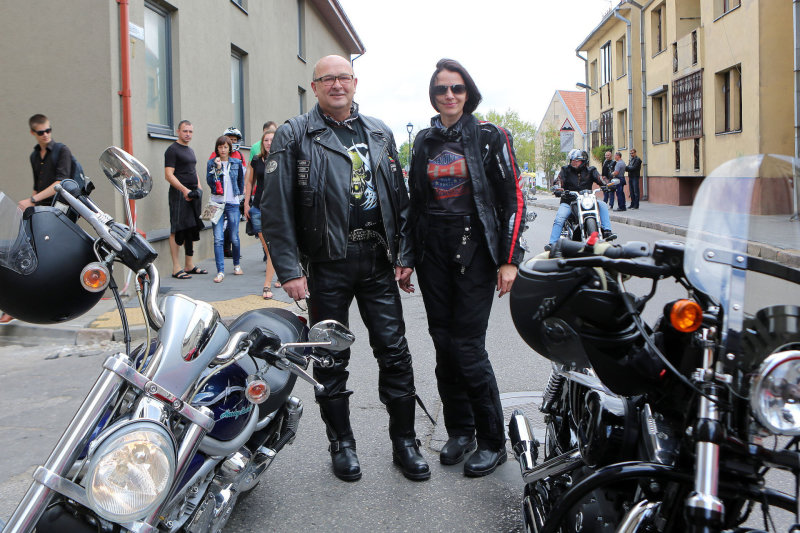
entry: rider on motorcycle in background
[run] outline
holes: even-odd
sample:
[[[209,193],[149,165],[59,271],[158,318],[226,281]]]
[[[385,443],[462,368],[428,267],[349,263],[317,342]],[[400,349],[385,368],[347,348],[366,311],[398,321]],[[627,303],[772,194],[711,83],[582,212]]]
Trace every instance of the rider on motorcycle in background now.
[[[568,154],[569,164],[562,167],[554,182],[553,188],[562,188],[568,191],[580,191],[592,188],[593,183],[603,186],[605,185],[595,167],[587,165],[588,153],[577,149],[572,149]],[[563,195],[553,225],[548,245],[544,249],[549,250],[558,240],[565,222],[571,212],[570,200]],[[597,200],[600,217],[600,223],[604,240],[611,240],[617,236],[612,233],[608,207],[605,202]]]

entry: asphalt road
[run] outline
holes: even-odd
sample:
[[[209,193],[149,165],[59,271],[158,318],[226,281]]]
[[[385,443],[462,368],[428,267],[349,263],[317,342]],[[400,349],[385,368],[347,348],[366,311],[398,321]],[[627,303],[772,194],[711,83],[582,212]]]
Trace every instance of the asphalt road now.
[[[331,473],[326,439],[310,385],[298,380],[293,393],[304,402],[305,410],[295,442],[281,451],[258,487],[241,500],[225,531],[232,532],[275,531],[468,531],[522,531],[519,513],[522,485],[518,466],[512,457],[492,475],[476,479],[463,477],[460,465],[447,467],[438,463],[438,450],[445,436],[418,409],[416,430],[432,469],[432,478],[425,482],[407,481],[392,463],[386,411],[377,396],[377,367],[368,344],[366,331],[354,306],[351,311],[351,328],[357,337],[351,361],[350,387],[357,392],[351,397],[352,420],[364,477],[356,483],[339,482]],[[116,344],[75,347],[0,348],[0,445],[0,517],[7,518],[26,489],[33,469],[44,459],[98,374],[104,356],[121,348]],[[487,336],[487,346],[503,398],[542,391],[546,384],[551,364],[524,344],[515,331],[509,312],[507,297],[495,300]],[[413,355],[417,390],[436,420],[440,420],[440,404],[435,384],[433,347],[428,335],[422,299],[418,293],[403,298],[407,335]],[[544,244],[555,212],[539,209],[539,218],[525,236],[536,254]],[[663,281],[644,317],[652,322],[666,301],[686,294],[678,285]],[[621,241],[666,239],[672,237],[655,231],[621,225],[615,228]],[[541,427],[541,416],[533,402],[524,407],[534,426]],[[650,284],[633,280],[627,288],[639,294],[649,291]]]

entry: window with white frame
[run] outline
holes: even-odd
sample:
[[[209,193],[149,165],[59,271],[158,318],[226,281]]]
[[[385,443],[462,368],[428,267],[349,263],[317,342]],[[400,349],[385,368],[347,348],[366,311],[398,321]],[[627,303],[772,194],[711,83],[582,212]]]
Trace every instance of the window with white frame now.
[[[664,19],[665,5],[663,3],[651,11],[651,33],[652,55],[655,55],[661,52],[666,48],[665,37]]]
[[[627,56],[625,40],[624,36],[616,41],[616,75],[618,78],[625,75],[627,70],[627,61],[626,63]]]
[[[666,93],[651,97],[652,125],[652,140],[653,144],[667,142],[667,110]]]
[[[612,80],[612,72],[611,43],[609,42],[600,48],[600,86],[606,85],[608,83]]]
[[[627,110],[622,110],[617,112],[617,141],[616,145],[619,149],[623,149],[627,148],[628,120],[627,114]]]
[[[306,52],[305,39],[305,0],[297,0],[297,24],[298,46],[298,57],[305,61]]]

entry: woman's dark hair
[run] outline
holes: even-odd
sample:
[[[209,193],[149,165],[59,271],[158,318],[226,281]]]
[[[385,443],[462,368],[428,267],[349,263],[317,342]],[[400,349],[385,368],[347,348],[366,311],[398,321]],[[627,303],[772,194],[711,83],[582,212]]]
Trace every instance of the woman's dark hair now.
[[[218,151],[218,147],[224,144],[227,144],[229,149],[229,157],[233,150],[232,144],[230,140],[227,136],[221,136],[216,140],[215,147],[215,152],[218,158],[220,155]]]
[[[458,61],[450,59],[444,58],[437,61],[436,68],[431,78],[429,86],[429,96],[432,106],[438,111],[433,91],[436,84],[436,78],[442,70],[446,70],[460,74],[467,88],[467,98],[464,107],[464,113],[472,114],[483,99],[473,79],[464,67]]]

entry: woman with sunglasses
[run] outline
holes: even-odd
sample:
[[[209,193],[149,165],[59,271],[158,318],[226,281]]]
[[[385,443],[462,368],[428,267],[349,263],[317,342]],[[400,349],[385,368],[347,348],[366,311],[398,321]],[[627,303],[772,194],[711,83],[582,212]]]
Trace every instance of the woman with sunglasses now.
[[[439,114],[431,119],[431,127],[422,131],[416,136],[409,176],[411,207],[417,274],[436,354],[436,376],[449,438],[440,453],[440,462],[447,465],[460,463],[472,450],[476,450],[464,463],[464,475],[475,477],[490,474],[506,460],[503,414],[496,380],[484,346],[493,293],[498,290],[500,297],[509,292],[524,254],[520,241],[525,219],[525,207],[511,137],[505,130],[491,123],[479,122],[473,115],[482,97],[473,79],[461,64],[451,59],[442,59],[437,64],[429,85],[429,101]],[[409,282],[401,282],[401,288],[407,292],[415,290]]]
[[[232,142],[228,137],[223,135],[216,140],[215,147],[216,158],[207,161],[207,182],[211,190],[210,200],[220,204],[225,204],[223,214],[216,223],[212,224],[214,239],[214,249],[217,274],[213,281],[220,284],[225,278],[224,269],[224,225],[226,221],[231,230],[231,237],[234,271],[234,275],[242,275],[243,271],[240,265],[240,251],[239,228],[240,219],[239,198],[244,192],[244,175],[241,159],[230,157],[232,151]]]

